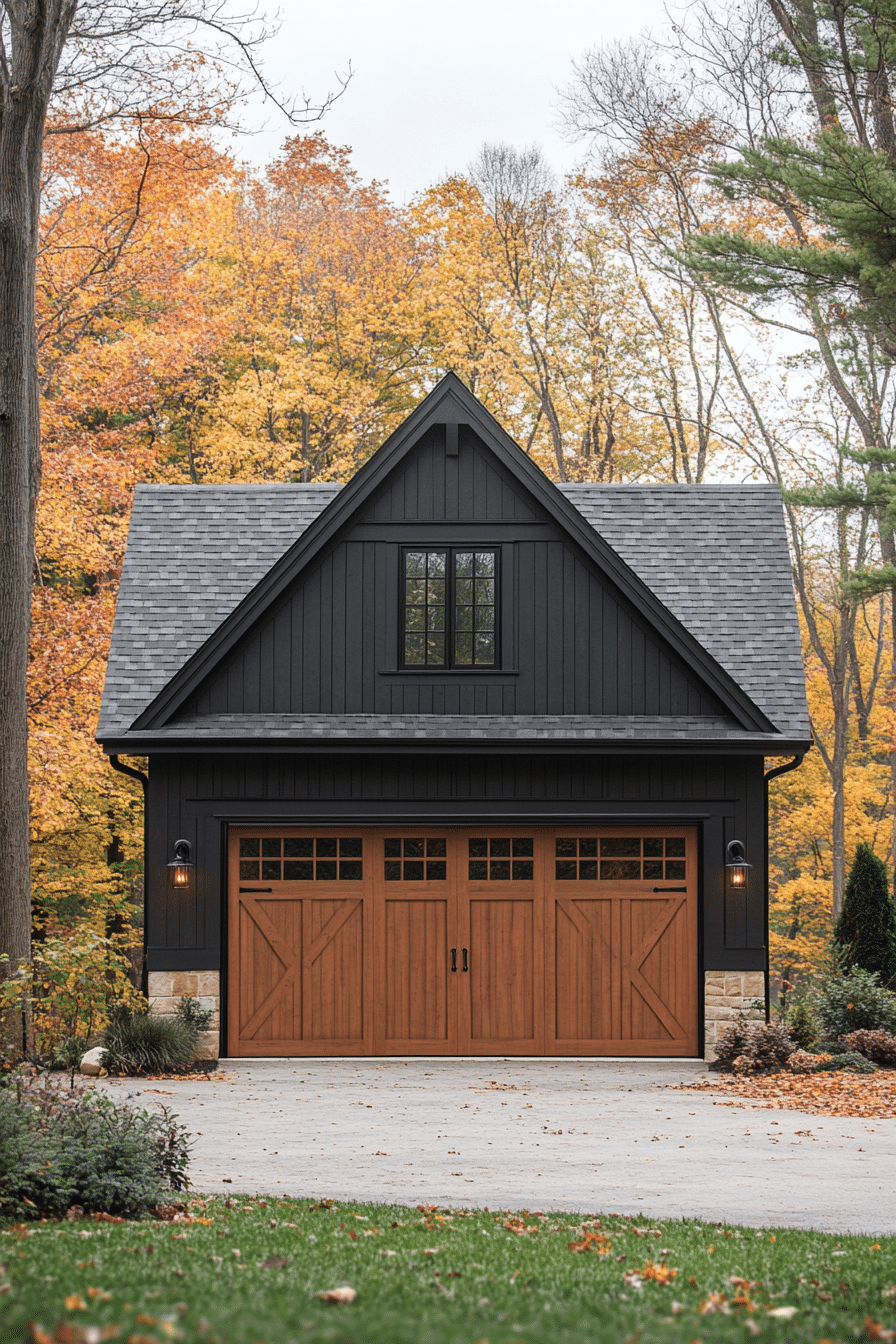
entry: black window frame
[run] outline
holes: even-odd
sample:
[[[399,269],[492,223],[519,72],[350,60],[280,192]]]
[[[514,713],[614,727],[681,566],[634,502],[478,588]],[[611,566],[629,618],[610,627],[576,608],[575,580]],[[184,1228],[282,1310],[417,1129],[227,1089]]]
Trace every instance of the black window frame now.
[[[399,654],[398,665],[401,670],[425,674],[450,672],[469,673],[500,671],[502,666],[501,625],[501,545],[493,543],[440,544],[430,543],[402,545],[399,576]],[[407,554],[422,553],[446,553],[447,559],[445,620],[446,658],[445,663],[409,663],[406,657],[406,598]],[[460,663],[455,660],[456,576],[455,556],[459,553],[490,553],[494,558],[494,581],[495,585],[494,626],[495,658],[491,663]]]

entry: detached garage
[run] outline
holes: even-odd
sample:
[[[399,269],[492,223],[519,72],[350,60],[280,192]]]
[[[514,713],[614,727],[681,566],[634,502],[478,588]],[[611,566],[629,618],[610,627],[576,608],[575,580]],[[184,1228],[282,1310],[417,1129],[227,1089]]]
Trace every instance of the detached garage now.
[[[140,486],[136,494],[97,737],[118,769],[121,755],[147,757],[146,985],[155,1011],[172,1012],[180,994],[199,995],[220,1015],[212,1049],[228,1055],[466,1054],[695,1056],[725,1020],[765,998],[767,965],[767,777],[797,765],[811,744],[781,499],[774,486],[554,486],[452,374],[447,376],[344,488],[336,485]]]

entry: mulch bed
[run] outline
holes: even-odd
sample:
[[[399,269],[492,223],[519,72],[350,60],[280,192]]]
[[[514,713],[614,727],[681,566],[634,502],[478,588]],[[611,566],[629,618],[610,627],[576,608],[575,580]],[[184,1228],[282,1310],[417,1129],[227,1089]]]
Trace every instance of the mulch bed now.
[[[750,1078],[727,1075],[679,1086],[676,1090],[698,1090],[704,1092],[715,1092],[744,1099],[740,1101],[717,1101],[717,1105],[744,1106],[749,1103],[764,1109],[789,1109],[823,1115],[862,1118],[896,1118],[896,1070],[883,1070],[877,1074],[864,1075],[845,1072],[805,1075],[777,1074]]]

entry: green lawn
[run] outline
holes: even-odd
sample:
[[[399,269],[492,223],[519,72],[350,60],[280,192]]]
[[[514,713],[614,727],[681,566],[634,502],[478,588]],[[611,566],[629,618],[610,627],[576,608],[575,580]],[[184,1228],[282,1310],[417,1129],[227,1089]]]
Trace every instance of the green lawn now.
[[[888,1339],[896,1324],[896,1240],[783,1231],[757,1231],[711,1224],[528,1213],[519,1224],[502,1211],[455,1211],[375,1205],[308,1206],[310,1201],[194,1199],[187,1212],[208,1223],[52,1223],[0,1231],[0,1341],[59,1339],[90,1344],[112,1337],[134,1344],[171,1340],[232,1344],[343,1341],[347,1344],[499,1344],[606,1341],[785,1341]],[[351,1304],[327,1305],[314,1295],[341,1285],[353,1286],[358,1296]],[[588,1249],[571,1251],[568,1243],[584,1241]]]

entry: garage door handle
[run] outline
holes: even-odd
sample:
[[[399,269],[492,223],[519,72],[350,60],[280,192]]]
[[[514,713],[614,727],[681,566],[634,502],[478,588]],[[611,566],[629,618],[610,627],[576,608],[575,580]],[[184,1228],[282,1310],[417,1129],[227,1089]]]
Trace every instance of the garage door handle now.
[[[451,971],[456,973],[457,969],[457,952],[456,948],[451,948]]]
[[[270,887],[261,888],[261,887],[256,888],[252,887],[239,887],[239,893],[271,893],[274,889]]]
[[[462,968],[463,972],[467,972],[469,968],[468,965],[468,953],[466,948],[462,948],[462,955],[463,961]]]
[[[685,887],[654,887],[653,892],[687,892],[689,888]]]

